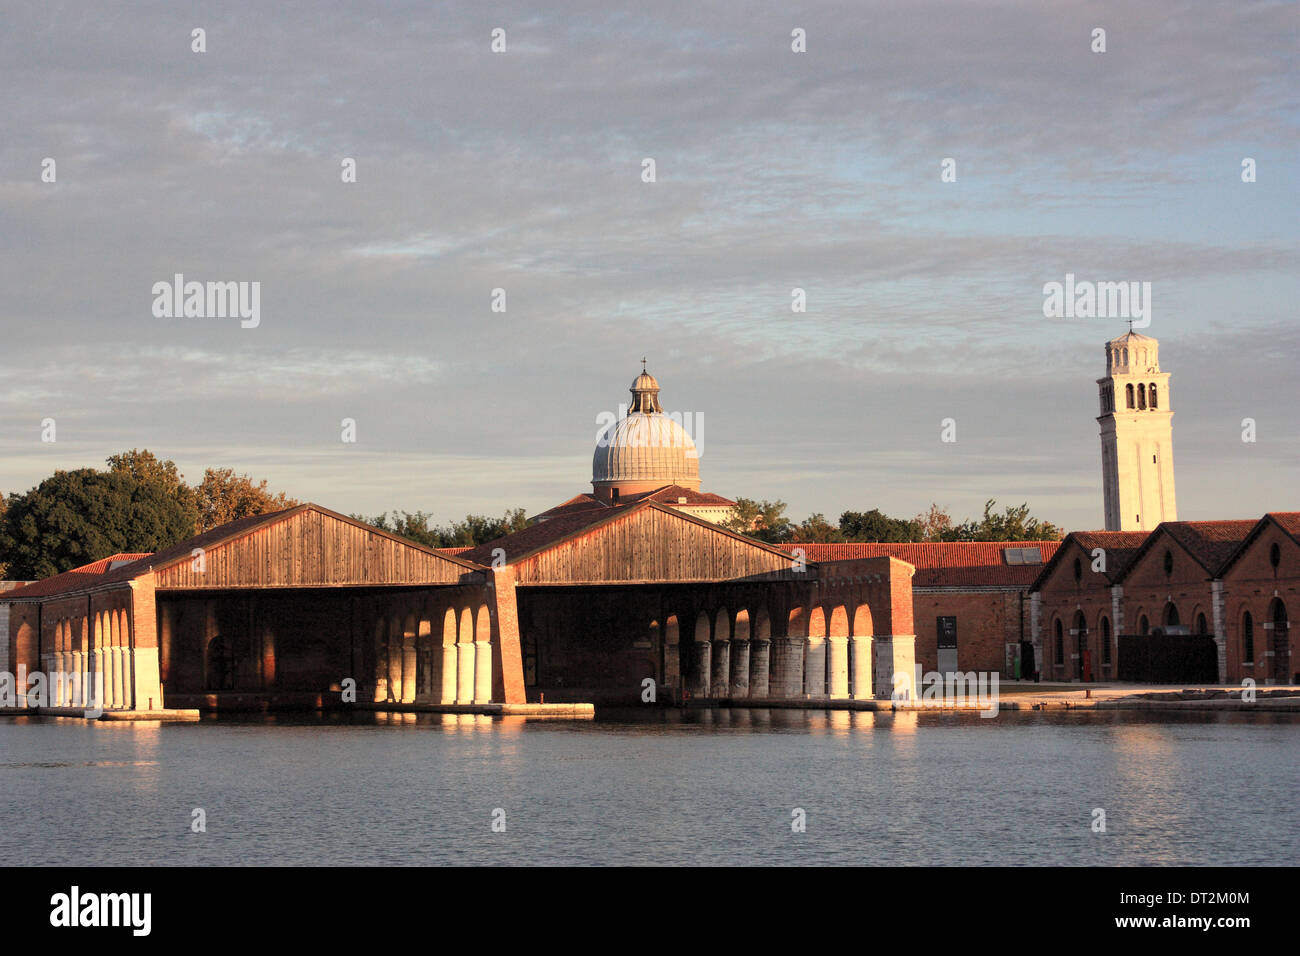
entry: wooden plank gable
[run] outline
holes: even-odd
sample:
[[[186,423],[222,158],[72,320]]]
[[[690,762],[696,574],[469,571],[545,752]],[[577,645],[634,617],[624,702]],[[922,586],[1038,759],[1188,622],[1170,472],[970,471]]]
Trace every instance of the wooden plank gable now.
[[[476,571],[468,562],[460,561],[316,507],[303,508],[274,523],[265,524],[203,549],[201,560],[190,556],[153,571],[157,589],[379,586],[455,584]]]
[[[518,585],[549,584],[721,581],[791,573],[792,560],[789,555],[674,510],[655,505],[645,505],[562,539],[511,563],[516,571]]]

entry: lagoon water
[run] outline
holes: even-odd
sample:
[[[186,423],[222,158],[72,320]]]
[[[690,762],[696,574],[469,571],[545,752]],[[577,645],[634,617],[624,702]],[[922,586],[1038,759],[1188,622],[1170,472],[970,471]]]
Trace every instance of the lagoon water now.
[[[73,719],[0,718],[0,850],[11,864],[123,865],[738,864],[1033,864],[1100,865],[1295,864],[1300,862],[1300,719],[1283,715],[1220,713],[1157,715],[1140,712],[1005,712],[991,720],[972,715],[739,710],[609,711],[590,721],[531,720],[439,715],[369,715],[206,720],[189,724],[90,723]],[[1094,808],[1105,809],[1106,833],[1093,833]],[[190,830],[195,808],[206,814],[206,833]],[[806,813],[806,831],[791,829],[796,809]],[[505,832],[492,831],[497,809],[504,812]]]

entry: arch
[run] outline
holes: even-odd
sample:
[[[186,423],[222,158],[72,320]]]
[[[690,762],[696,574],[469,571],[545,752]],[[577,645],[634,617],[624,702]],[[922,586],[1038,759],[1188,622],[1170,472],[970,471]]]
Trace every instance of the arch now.
[[[849,629],[849,620],[846,606],[840,605],[832,609],[828,626],[827,667],[827,692],[832,699],[847,699],[849,695],[849,688],[851,669],[850,657],[851,651],[848,639]]]
[[[457,655],[457,678],[455,703],[461,705],[473,704],[475,665],[474,624],[472,610],[467,606],[460,611],[458,639],[456,647]]]
[[[1163,612],[1163,625],[1166,627],[1180,626],[1180,617],[1176,605],[1171,601],[1165,605]]]
[[[485,704],[490,702],[492,697],[493,653],[491,641],[491,621],[489,604],[481,603],[475,615],[475,651],[473,701],[477,704]]]
[[[1135,398],[1134,387],[1132,383],[1128,383],[1125,388],[1126,394],[1126,407],[1129,409],[1135,409]]]
[[[808,632],[807,616],[804,608],[798,607],[791,610],[788,617],[787,632],[787,637],[806,637]]]
[[[766,607],[759,609],[755,617],[753,633],[755,640],[766,641],[771,641],[771,619]]]
[[[681,655],[679,618],[674,614],[670,614],[666,619],[661,630],[662,644],[662,673],[665,686],[677,692],[681,690],[683,664]]]
[[[458,628],[455,608],[447,607],[443,615],[441,650],[434,658],[438,663],[438,675],[431,688],[431,692],[436,695],[436,702],[444,704],[455,703],[457,690],[457,646]]]
[[[827,632],[826,629],[826,616],[824,610],[819,606],[813,608],[809,614],[808,625],[808,637],[825,637]]]
[[[849,623],[846,606],[842,605],[838,605],[832,610],[828,626],[828,636],[833,637],[847,637],[849,633]]]
[[[1158,409],[1158,401],[1157,386],[1155,383],[1151,383],[1148,388],[1148,395],[1149,407],[1152,409]]]
[[[1145,383],[1138,383],[1137,393],[1138,409],[1143,410],[1147,409]]]
[[[205,649],[205,688],[210,691],[218,691],[234,689],[234,662],[227,643],[221,634],[216,634],[208,643]]]
[[[873,635],[874,626],[870,606],[864,603],[857,606],[853,613],[851,634],[855,637],[868,637]]]
[[[822,607],[817,606],[809,610],[807,648],[805,656],[804,692],[806,696],[821,698],[827,696],[827,665],[826,616]]]
[[[1055,668],[1059,669],[1063,668],[1065,655],[1064,646],[1064,628],[1062,620],[1057,616],[1054,620],[1054,659],[1053,663]]]
[[[1126,367],[1129,363],[1129,352],[1127,347],[1124,347],[1122,351],[1123,351],[1123,363]]]
[[[1111,668],[1113,661],[1113,637],[1111,623],[1109,617],[1103,613],[1100,618],[1099,623],[1100,640],[1102,645],[1102,662],[1104,667]]]
[[[708,612],[702,608],[698,613],[695,622],[694,641],[690,652],[684,656],[684,663],[688,665],[686,677],[692,693],[700,697],[707,697],[711,689],[712,652],[710,639],[711,633],[711,626]]]
[[[729,641],[731,638],[731,624],[729,614],[726,608],[725,607],[718,609],[715,619],[715,625],[713,636],[713,641]]]
[[[1242,615],[1241,636],[1241,661],[1243,665],[1253,665],[1255,657],[1254,650],[1254,623],[1250,610],[1245,610]]]
[[[1149,634],[1150,630],[1149,620],[1146,614],[1140,614],[1139,619],[1139,634],[1145,636]]]
[[[1195,632],[1199,635],[1203,636],[1208,635],[1208,624],[1207,617],[1202,611],[1195,614]]]
[[[432,623],[427,613],[419,618],[417,626],[416,655],[416,699],[426,700],[433,691],[435,671],[439,669],[440,659],[440,652],[435,656],[433,649]]]
[[[750,616],[747,609],[741,609],[736,612],[733,623],[731,655],[730,695],[734,698],[743,698],[750,696],[751,678],[752,647],[750,642],[751,632]]]

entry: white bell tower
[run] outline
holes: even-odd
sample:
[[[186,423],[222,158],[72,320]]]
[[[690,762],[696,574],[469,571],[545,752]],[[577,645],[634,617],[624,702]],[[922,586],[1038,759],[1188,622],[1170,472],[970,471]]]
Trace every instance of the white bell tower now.
[[[1098,418],[1101,436],[1105,530],[1114,531],[1142,531],[1154,529],[1160,522],[1177,520],[1172,448],[1172,414],[1168,373],[1161,373],[1158,361],[1158,341],[1131,331],[1106,343],[1107,376],[1098,380],[1101,414]]]

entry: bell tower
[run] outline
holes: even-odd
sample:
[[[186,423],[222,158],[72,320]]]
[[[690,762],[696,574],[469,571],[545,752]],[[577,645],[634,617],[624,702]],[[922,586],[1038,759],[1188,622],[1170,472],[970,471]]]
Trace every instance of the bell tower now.
[[[1160,522],[1177,520],[1172,448],[1172,409],[1168,373],[1161,372],[1158,361],[1158,340],[1131,331],[1105,344],[1107,376],[1097,380],[1100,392],[1100,416],[1105,530],[1112,531],[1144,531],[1154,529]]]

